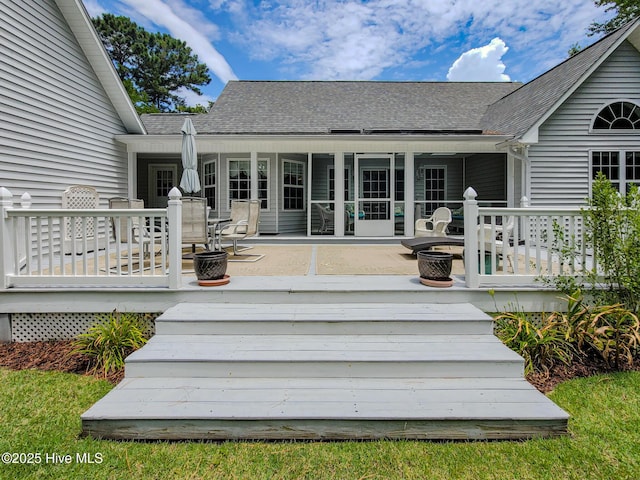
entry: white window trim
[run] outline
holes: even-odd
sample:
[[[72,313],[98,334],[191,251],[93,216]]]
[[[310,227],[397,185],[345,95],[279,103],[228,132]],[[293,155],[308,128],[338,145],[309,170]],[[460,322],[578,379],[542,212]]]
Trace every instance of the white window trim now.
[[[282,209],[283,212],[302,212],[306,211],[307,186],[306,163],[302,161],[283,158],[282,160],[281,179],[282,177],[281,187]],[[303,197],[302,208],[299,209],[285,208],[285,184],[284,180],[285,172],[285,163],[289,163],[296,164],[302,167],[303,183],[302,187]],[[296,185],[288,185],[292,187],[297,188],[299,187]]]
[[[444,185],[444,198],[442,201],[446,203],[448,199],[447,169],[447,165],[426,165],[420,168],[424,171],[428,169],[439,169],[444,171],[444,178],[445,182]],[[427,188],[426,181],[427,181],[426,177],[426,173],[423,173],[423,178],[421,182],[422,186],[422,194],[424,203],[431,202],[431,201],[426,199],[426,194]]]
[[[624,102],[634,104],[640,110],[640,104],[638,101],[626,98],[618,98],[620,99],[615,99],[602,104],[592,116],[589,126],[589,133],[597,135],[640,135],[640,128],[636,129],[595,129],[594,124],[603,109],[615,103]],[[596,151],[605,151],[603,150],[593,150]]]
[[[220,197],[219,182],[218,159],[216,158],[211,159],[203,160],[203,174],[202,185],[203,195],[205,195],[206,189],[213,187],[215,190],[215,209],[213,205],[207,205],[214,211],[218,211],[220,208]],[[206,176],[204,174],[205,166],[209,165],[211,164],[215,165],[213,166],[216,180],[214,184],[210,185],[205,183]]]
[[[612,148],[608,149],[606,147],[602,148],[596,148],[589,150],[588,159],[589,194],[590,198],[592,195],[592,190],[594,178],[592,173],[593,169],[593,153],[611,153],[615,152],[618,153],[619,163],[618,167],[619,171],[619,178],[616,180],[619,184],[619,192],[625,196],[627,192],[627,185],[629,182],[626,176],[626,153],[633,152],[640,152],[640,148],[636,149],[632,148],[624,149],[620,149]]]
[[[227,164],[226,173],[226,208],[230,210],[232,198],[231,200],[229,185],[230,181],[230,163],[236,161],[242,161],[251,163],[251,158],[241,157],[234,158],[230,157],[226,159]],[[271,175],[270,169],[271,163],[269,158],[263,158],[258,158],[258,163],[265,162],[267,167],[266,172],[267,176],[266,199],[267,206],[264,208],[261,207],[261,211],[270,211],[271,209],[270,193],[271,189]],[[253,179],[251,175],[251,168],[249,168],[249,183],[250,187],[249,194],[249,198],[251,198],[251,186],[253,182]],[[263,199],[257,199],[261,201]]]

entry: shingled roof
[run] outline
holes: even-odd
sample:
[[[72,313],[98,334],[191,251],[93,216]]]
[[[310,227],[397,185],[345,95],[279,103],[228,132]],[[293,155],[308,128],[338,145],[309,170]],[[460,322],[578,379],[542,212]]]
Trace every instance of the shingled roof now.
[[[198,134],[280,134],[385,133],[482,133],[480,121],[489,105],[519,87],[520,83],[498,82],[383,82],[360,81],[233,81],[228,83],[209,113],[191,116]],[[149,134],[179,134],[184,117],[180,115],[155,114],[141,116]]]
[[[521,137],[557,107],[566,95],[579,85],[589,73],[614,48],[631,34],[640,21],[636,20],[624,26],[525,85],[509,82],[383,82],[361,81],[230,81],[208,114],[191,115],[198,134],[280,134],[284,135],[377,134],[411,133],[418,134],[494,134]],[[141,117],[149,134],[179,134],[185,114],[149,114]]]
[[[612,33],[533,80],[496,102],[488,108],[481,122],[482,127],[486,130],[509,134],[519,137],[523,135],[556,106],[571,89],[579,85],[591,68],[606,56],[607,52],[632,30],[638,22],[631,22]]]

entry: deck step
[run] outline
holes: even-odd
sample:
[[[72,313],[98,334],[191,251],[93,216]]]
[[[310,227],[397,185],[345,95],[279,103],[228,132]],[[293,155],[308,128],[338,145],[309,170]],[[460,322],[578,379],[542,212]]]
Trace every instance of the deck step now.
[[[157,335],[142,349],[132,354],[127,360],[127,377],[181,376],[204,377],[254,377],[259,373],[283,378],[312,376],[333,377],[356,377],[435,376],[460,377],[464,376],[499,377],[522,376],[524,364],[522,358],[506,347],[493,335],[466,335],[462,337],[450,335],[200,335]]]
[[[264,334],[319,334],[326,333],[345,334],[395,334],[399,333],[422,334],[492,334],[492,318],[470,304],[411,304],[395,303],[373,304],[351,303],[327,304],[202,304],[180,304],[170,309],[156,319],[156,333],[165,335],[182,334]]]
[[[390,438],[405,439],[517,439],[554,436],[566,433],[568,415],[523,379],[523,359],[503,345],[492,333],[492,318],[469,304],[347,304],[182,304],[168,310],[156,322],[156,335],[141,349],[126,358],[125,380],[82,416],[83,434],[101,438],[132,439],[288,439],[341,440]]]
[[[201,379],[161,377],[152,379],[126,379],[102,400],[83,415],[84,434],[103,438],[153,439],[370,439],[381,438],[430,439],[503,439],[561,435],[566,428],[567,415],[522,379],[485,378],[434,379],[384,378],[333,379],[319,378],[292,379],[268,378]]]

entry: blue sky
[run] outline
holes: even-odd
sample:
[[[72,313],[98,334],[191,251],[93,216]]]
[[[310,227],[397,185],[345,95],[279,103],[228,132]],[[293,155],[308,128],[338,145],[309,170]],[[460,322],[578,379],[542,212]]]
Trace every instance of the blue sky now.
[[[268,0],[82,0],[92,17],[105,12],[127,16],[147,30],[165,32],[185,41],[209,68],[212,79],[200,98],[185,94],[190,105],[215,100],[228,80],[374,80],[407,81],[529,81],[566,58],[569,48],[576,42],[585,47],[597,39],[586,35],[589,23],[607,18],[604,9],[595,7],[592,0]]]

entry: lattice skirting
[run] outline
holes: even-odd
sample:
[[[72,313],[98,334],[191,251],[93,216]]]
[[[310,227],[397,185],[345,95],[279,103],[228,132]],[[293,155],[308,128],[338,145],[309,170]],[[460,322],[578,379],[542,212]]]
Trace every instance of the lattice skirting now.
[[[100,320],[105,314],[101,313],[24,313],[24,314],[11,314],[11,338],[13,342],[25,342],[55,340],[67,340],[75,338],[79,334],[87,332],[89,328]],[[152,336],[155,330],[155,320],[161,313],[151,313],[145,315],[146,333]]]

